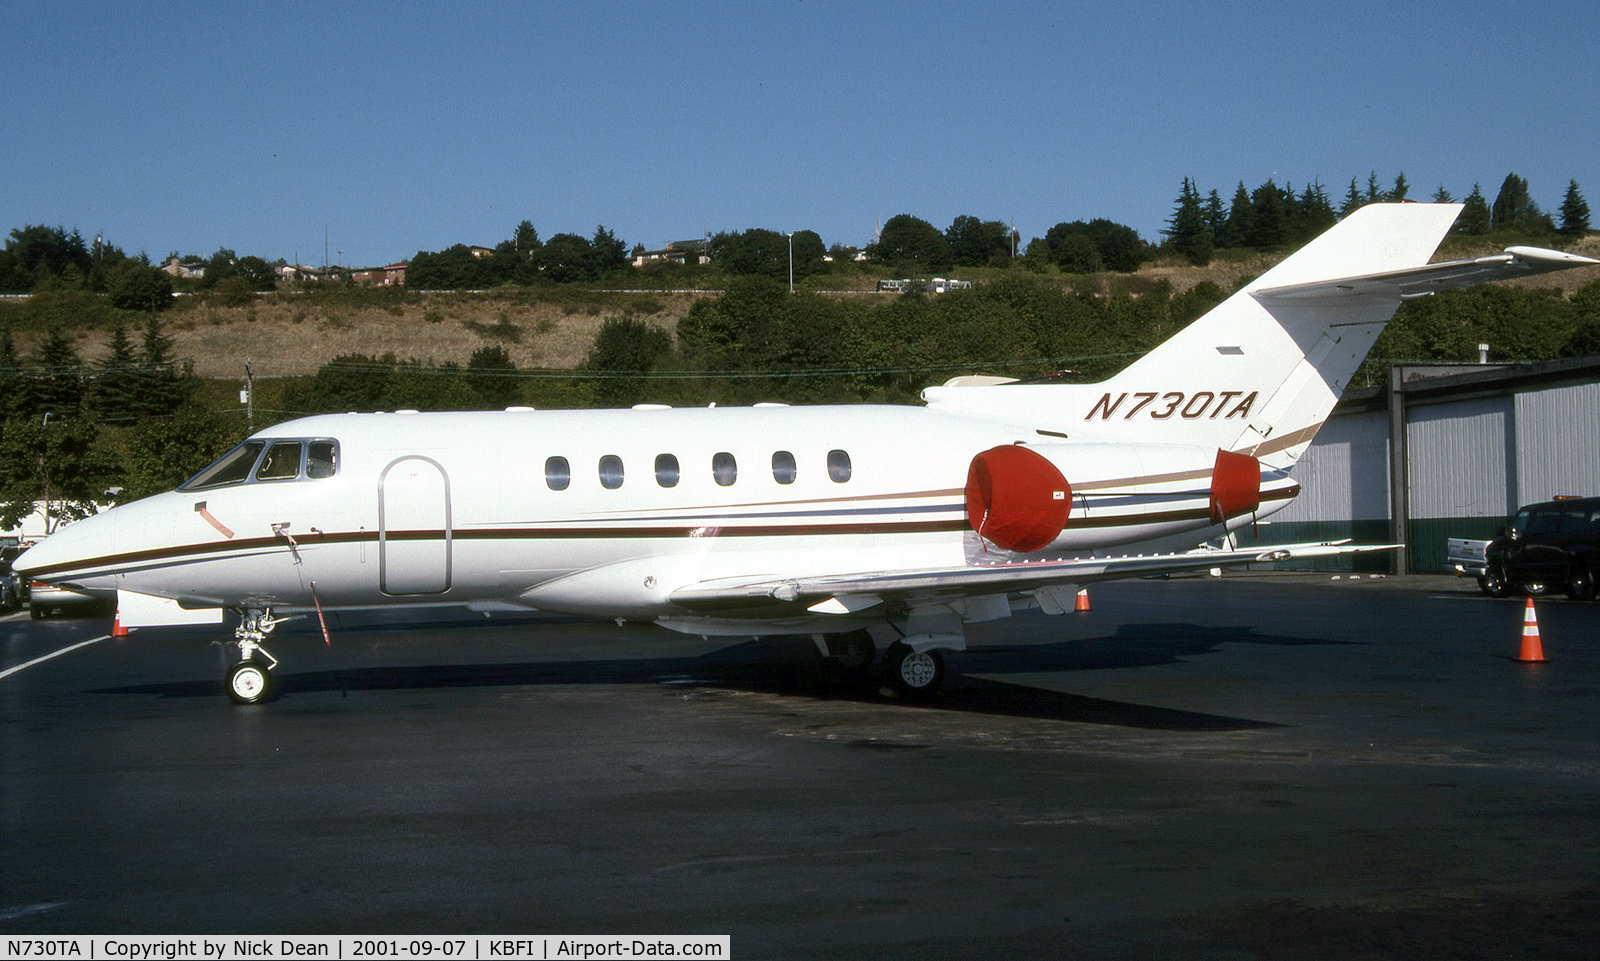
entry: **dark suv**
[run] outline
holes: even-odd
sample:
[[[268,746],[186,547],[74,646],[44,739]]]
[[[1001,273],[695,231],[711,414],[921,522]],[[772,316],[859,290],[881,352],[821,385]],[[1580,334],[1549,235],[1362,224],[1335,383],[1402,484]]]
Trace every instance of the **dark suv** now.
[[[1485,592],[1498,597],[1514,591],[1534,595],[1562,587],[1570,597],[1584,601],[1596,597],[1596,578],[1600,576],[1600,497],[1559,500],[1525,506],[1516,513],[1509,530],[1496,537],[1486,548],[1486,575],[1480,580]]]

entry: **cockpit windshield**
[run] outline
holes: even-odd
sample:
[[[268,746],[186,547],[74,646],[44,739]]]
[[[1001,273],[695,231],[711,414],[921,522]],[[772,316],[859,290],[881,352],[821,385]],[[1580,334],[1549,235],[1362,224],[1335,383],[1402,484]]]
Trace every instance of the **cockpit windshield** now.
[[[287,439],[252,440],[244,441],[178,488],[187,491],[203,490],[244,483],[291,481],[301,479],[323,479],[337,474],[338,442],[330,439]]]

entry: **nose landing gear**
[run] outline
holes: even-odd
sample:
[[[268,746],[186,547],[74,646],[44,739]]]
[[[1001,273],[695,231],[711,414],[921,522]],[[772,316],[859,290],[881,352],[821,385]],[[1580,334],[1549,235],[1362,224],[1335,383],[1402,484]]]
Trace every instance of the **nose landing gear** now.
[[[235,704],[258,704],[270,698],[277,688],[270,672],[279,662],[260,644],[283,619],[274,618],[269,610],[246,610],[235,635],[240,657],[224,674],[224,689]]]

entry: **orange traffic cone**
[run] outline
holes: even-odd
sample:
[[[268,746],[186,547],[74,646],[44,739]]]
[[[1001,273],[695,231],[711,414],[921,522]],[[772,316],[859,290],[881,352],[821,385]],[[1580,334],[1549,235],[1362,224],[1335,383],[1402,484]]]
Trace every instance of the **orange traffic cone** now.
[[[1082,588],[1077,592],[1074,611],[1076,612],[1090,612],[1092,609],[1087,588]]]
[[[1530,596],[1526,603],[1523,631],[1519,655],[1516,660],[1520,662],[1543,662],[1547,659],[1543,655],[1540,635],[1533,600]]]
[[[120,623],[120,617],[114,617],[114,621],[112,627],[110,636],[115,637],[121,637],[128,636],[130,632],[127,628],[123,627]]]

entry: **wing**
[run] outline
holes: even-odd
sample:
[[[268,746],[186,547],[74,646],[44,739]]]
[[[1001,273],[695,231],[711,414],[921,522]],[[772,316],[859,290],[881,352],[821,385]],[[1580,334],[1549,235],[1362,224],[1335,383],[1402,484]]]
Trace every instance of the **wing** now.
[[[1351,277],[1259,289],[1252,293],[1258,301],[1302,300],[1373,294],[1406,299],[1423,296],[1442,290],[1472,286],[1488,282],[1530,276],[1574,267],[1600,264],[1597,260],[1559,251],[1530,247],[1507,247],[1504,254]]]
[[[1030,562],[1009,562],[990,565],[784,578],[726,578],[704,581],[674,590],[671,603],[700,614],[751,612],[765,607],[807,610],[817,614],[852,614],[886,605],[916,607],[966,597],[1032,593],[1048,611],[1055,601],[1050,592],[1107,580],[1132,578],[1287,560],[1337,556],[1367,551],[1394,549],[1397,545],[1363,546],[1341,541],[1311,544],[1280,545],[1244,550],[1201,550],[1183,553],[1084,558]]]

